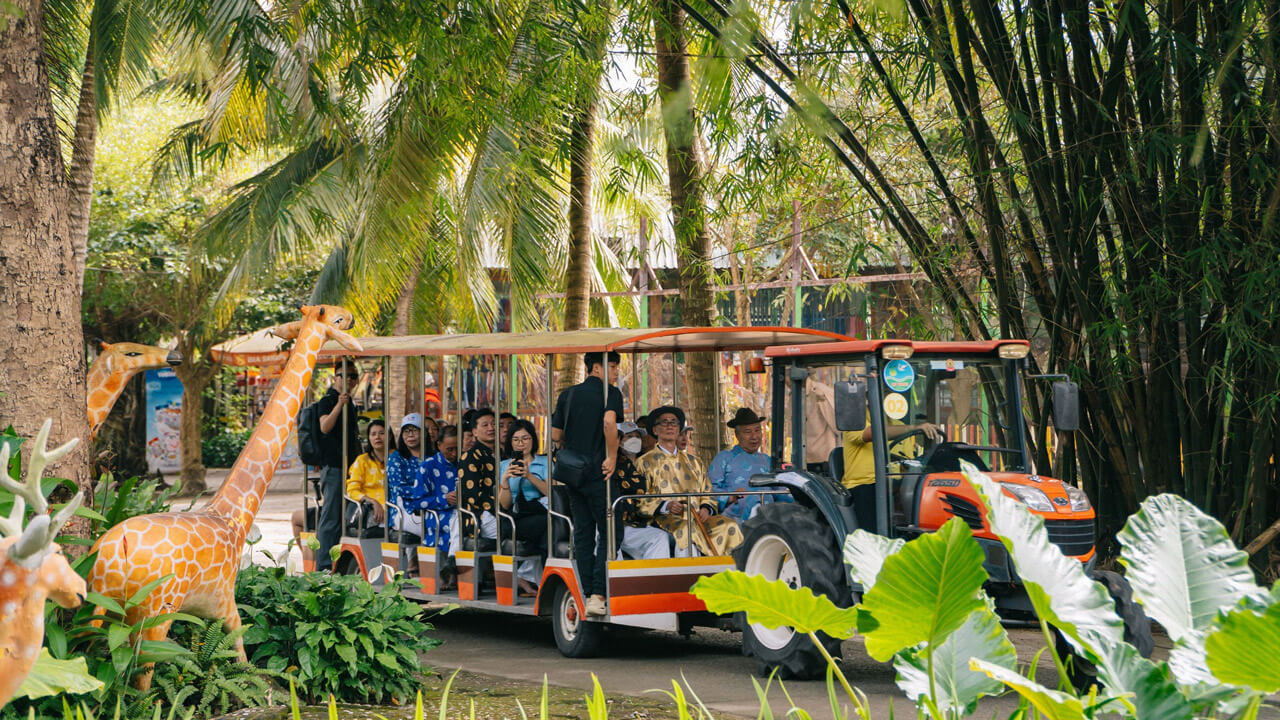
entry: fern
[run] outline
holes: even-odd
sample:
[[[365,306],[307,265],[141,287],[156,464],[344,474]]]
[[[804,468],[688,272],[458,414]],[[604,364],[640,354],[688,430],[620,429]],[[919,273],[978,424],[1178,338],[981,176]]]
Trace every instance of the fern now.
[[[197,624],[190,641],[191,654],[177,659],[158,668],[155,680],[165,704],[174,707],[188,706],[195,718],[208,718],[225,714],[241,708],[269,705],[273,694],[272,680],[286,680],[285,674],[239,662],[236,644],[247,630],[247,625],[227,632],[222,620]]]

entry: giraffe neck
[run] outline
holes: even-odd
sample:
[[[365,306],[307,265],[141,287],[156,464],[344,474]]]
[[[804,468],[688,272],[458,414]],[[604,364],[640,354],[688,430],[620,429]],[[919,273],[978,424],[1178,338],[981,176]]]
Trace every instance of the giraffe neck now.
[[[306,389],[309,384],[319,351],[326,337],[323,325],[319,322],[307,322],[299,333],[286,365],[261,418],[225,480],[208,506],[208,511],[225,519],[235,527],[237,544],[242,544],[255,517],[279,459],[290,435]]]
[[[90,426],[90,436],[94,437],[122,392],[132,372],[127,370],[113,373],[107,370],[104,362],[95,362],[90,368],[87,378],[88,417]]]

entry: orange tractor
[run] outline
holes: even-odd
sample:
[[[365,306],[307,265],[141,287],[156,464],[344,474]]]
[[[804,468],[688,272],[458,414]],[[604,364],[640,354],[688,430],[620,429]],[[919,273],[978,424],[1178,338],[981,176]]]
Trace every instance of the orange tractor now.
[[[1119,574],[1095,571],[1095,511],[1084,491],[1037,473],[1029,447],[1023,403],[1023,382],[1054,378],[1054,429],[1060,433],[1077,430],[1079,390],[1062,376],[1026,376],[1028,343],[1017,339],[977,342],[916,342],[901,340],[866,340],[772,347],[765,354],[772,362],[772,472],[751,479],[756,488],[787,488],[796,502],[764,504],[744,526],[745,542],[734,554],[739,569],[825,594],[839,605],[852,605],[861,594],[843,564],[842,549],[846,536],[858,528],[884,536],[908,539],[936,530],[954,516],[967,523],[985,552],[989,591],[1005,620],[1033,619],[1032,606],[1001,541],[989,531],[984,504],[959,472],[963,459],[989,474],[1007,493],[1044,518],[1050,540],[1067,555],[1077,559],[1110,590],[1129,637],[1147,655],[1151,647],[1149,623]],[[757,659],[760,673],[776,670],[784,677],[821,677],[826,663],[808,637],[784,628],[773,629],[743,623],[743,651]],[[829,651],[838,657],[839,642],[823,637]]]

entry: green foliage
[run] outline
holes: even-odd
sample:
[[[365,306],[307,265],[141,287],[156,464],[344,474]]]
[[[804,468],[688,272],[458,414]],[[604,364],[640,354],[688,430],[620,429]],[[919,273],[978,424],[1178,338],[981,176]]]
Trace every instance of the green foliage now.
[[[191,652],[159,666],[153,680],[166,706],[191,708],[196,718],[210,718],[242,708],[269,705],[273,694],[272,680],[284,680],[284,675],[240,661],[235,645],[248,629],[244,626],[226,633],[222,620],[190,623],[185,644]]]
[[[132,477],[116,483],[113,474],[107,473],[100,477],[93,492],[93,507],[99,514],[100,518],[91,518],[88,536],[91,543],[112,527],[132,517],[149,514],[167,512],[172,509],[172,499],[177,492],[177,488],[166,488],[153,478]]]
[[[432,627],[422,620],[424,610],[399,592],[409,581],[399,578],[376,590],[361,577],[314,573],[288,575],[283,568],[251,567],[241,571],[237,585],[237,599],[243,621],[250,626],[243,639],[251,662],[274,672],[291,672],[297,675],[299,692],[311,702],[332,694],[346,702],[404,702],[410,697],[421,670],[419,655],[439,643],[426,634]]]
[[[1000,667],[1012,672],[1017,666],[1017,653],[994,610],[991,598],[984,598],[984,606],[970,614],[963,624],[933,649],[929,646],[908,648],[894,655],[894,667],[898,674],[897,684],[909,698],[920,704],[936,703],[936,716],[973,714],[980,697],[1001,694],[1002,683],[970,668],[970,658],[982,658],[988,667]]]
[[[1249,610],[1238,610],[1223,617],[1217,630],[1205,640],[1208,669],[1221,681],[1250,688],[1261,693],[1274,693],[1280,690],[1280,664],[1274,660],[1280,657],[1280,602],[1273,604],[1262,614]]]
[[[59,694],[74,695],[97,691],[103,688],[104,684],[88,672],[84,657],[61,660],[52,657],[46,648],[41,648],[33,667],[13,697],[19,698],[24,697],[35,699]]]
[[[935,648],[971,615],[984,607],[979,593],[986,578],[981,549],[972,540],[972,532],[960,518],[952,518],[937,532],[920,536],[886,559],[873,587],[864,595],[862,607],[873,622],[859,625],[866,635],[867,650],[872,657],[882,662],[890,659],[901,650],[922,644]]]
[[[706,604],[708,611],[720,614],[746,612],[750,622],[773,628],[788,626],[801,633],[824,632],[832,637],[843,638],[851,637],[857,622],[857,611],[838,607],[825,596],[817,596],[808,588],[791,589],[781,580],[769,581],[760,576],[746,574],[739,571],[728,571],[699,578],[690,591]]]
[[[224,468],[232,466],[251,435],[252,430],[246,430],[239,432],[225,430],[212,435],[205,435],[202,439],[202,462],[207,467]]]

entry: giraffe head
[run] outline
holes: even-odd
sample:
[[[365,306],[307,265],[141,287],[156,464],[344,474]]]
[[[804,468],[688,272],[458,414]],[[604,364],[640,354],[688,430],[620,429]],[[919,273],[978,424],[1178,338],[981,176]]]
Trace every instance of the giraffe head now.
[[[297,339],[304,328],[318,324],[324,328],[325,339],[332,340],[353,351],[362,351],[363,347],[357,340],[345,331],[352,327],[354,320],[352,313],[341,307],[330,305],[313,305],[311,306],[302,306],[303,319],[270,328],[270,333],[285,339]]]
[[[101,352],[94,364],[104,364],[104,368],[112,375],[118,374],[131,375],[142,370],[162,368],[168,366],[180,365],[183,360],[181,353],[176,350],[167,350],[158,347],[126,342],[111,344],[103,342],[101,346]]]

